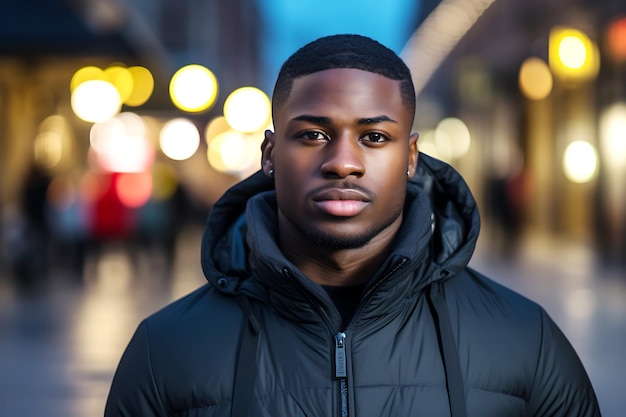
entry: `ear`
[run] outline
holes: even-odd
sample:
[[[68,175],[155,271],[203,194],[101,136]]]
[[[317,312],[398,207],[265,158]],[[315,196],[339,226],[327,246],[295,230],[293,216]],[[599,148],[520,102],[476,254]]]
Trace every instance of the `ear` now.
[[[273,151],[275,140],[275,134],[270,130],[266,130],[264,133],[264,139],[261,148],[262,155],[261,162],[262,169],[267,177],[272,177],[272,174],[269,172],[274,168],[273,159]]]
[[[416,171],[417,167],[418,159],[419,155],[419,151],[417,143],[419,135],[416,131],[415,133],[411,134],[409,138],[409,150],[407,168],[407,175],[409,179],[412,178]]]

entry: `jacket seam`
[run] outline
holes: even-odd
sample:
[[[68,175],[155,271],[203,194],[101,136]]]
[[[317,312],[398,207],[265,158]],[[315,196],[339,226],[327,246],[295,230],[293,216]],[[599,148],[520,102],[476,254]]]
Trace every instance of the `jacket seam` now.
[[[469,389],[485,392],[496,394],[503,395],[517,399],[524,402],[525,403],[529,403],[528,399],[522,396],[511,393],[483,388],[472,386],[469,387]]]
[[[163,402],[161,393],[158,386],[154,373],[151,354],[150,343],[149,321],[147,319],[145,324],[146,346],[147,358],[151,381],[154,387],[159,403],[164,415],[168,415]]]
[[[422,383],[415,384],[404,384],[400,385],[394,384],[380,384],[364,385],[358,384],[360,385],[355,385],[354,389],[361,388],[376,388],[387,387],[398,388],[403,389],[401,388],[420,387],[436,387],[445,386],[445,383],[434,384]]]
[[[540,309],[540,338],[539,349],[536,360],[535,369],[531,386],[531,392],[529,393],[529,397],[532,396],[535,390],[536,381],[538,376],[540,366],[541,358],[543,353],[544,339],[545,335],[544,328],[545,324],[544,321],[544,314],[543,309]]]

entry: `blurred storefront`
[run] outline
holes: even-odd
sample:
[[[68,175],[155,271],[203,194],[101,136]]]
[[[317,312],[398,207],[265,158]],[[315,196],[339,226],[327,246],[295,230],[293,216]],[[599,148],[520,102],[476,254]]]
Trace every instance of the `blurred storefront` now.
[[[222,118],[227,98],[242,87],[258,85],[257,9],[254,0],[211,2],[190,0],[68,1],[25,0],[0,3],[0,277],[7,271],[23,281],[41,278],[53,262],[82,269],[86,250],[97,248],[101,242],[122,242],[128,246],[160,244],[171,252],[175,229],[187,222],[203,223],[213,202],[226,188],[248,172],[240,159],[220,165],[225,151],[210,146],[211,138],[230,129],[210,122]],[[258,147],[247,132],[239,134],[247,148]]]
[[[626,253],[626,150],[624,68],[626,37],[626,3],[611,1],[596,2],[569,0],[534,1],[450,0],[436,4],[409,41],[403,53],[413,71],[418,91],[418,113],[415,126],[422,132],[422,150],[436,154],[461,170],[475,192],[482,207],[483,219],[493,247],[514,251],[517,240],[530,233],[549,235],[559,239],[573,240],[597,248],[598,260],[623,266]],[[441,132],[441,122],[450,117],[458,118],[467,129]]]
[[[191,0],[61,1],[29,0],[0,3],[0,266],[30,255],[49,243],[41,236],[33,238],[30,233],[52,236],[59,247],[80,259],[82,248],[91,240],[171,241],[172,217],[201,219],[228,186],[257,169],[262,131],[270,126],[268,93],[258,90],[262,59],[258,44],[268,12],[258,13],[264,2],[248,0],[221,2]],[[626,92],[623,86],[626,55],[626,5],[623,1],[553,0],[548,1],[456,0],[422,0],[410,22],[417,27],[401,53],[412,70],[419,98],[415,128],[420,132],[420,150],[450,162],[464,174],[480,203],[489,245],[514,255],[518,242],[531,232],[592,244],[603,262],[621,264],[626,258]],[[118,101],[109,115],[100,116],[79,104],[104,106],[112,90]],[[148,76],[146,85],[138,81],[140,75]],[[184,86],[192,91],[179,96]]]

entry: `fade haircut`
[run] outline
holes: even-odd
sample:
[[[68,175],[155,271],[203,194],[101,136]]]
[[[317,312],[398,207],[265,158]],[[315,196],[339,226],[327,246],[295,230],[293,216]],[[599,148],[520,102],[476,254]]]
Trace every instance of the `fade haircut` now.
[[[400,81],[400,91],[403,104],[414,114],[416,102],[414,86],[409,68],[397,54],[382,44],[368,37],[354,34],[339,34],[320,38],[303,46],[287,59],[280,69],[274,88],[272,98],[272,106],[274,111],[287,100],[295,79],[324,70],[340,68],[358,69],[384,76],[391,79]]]

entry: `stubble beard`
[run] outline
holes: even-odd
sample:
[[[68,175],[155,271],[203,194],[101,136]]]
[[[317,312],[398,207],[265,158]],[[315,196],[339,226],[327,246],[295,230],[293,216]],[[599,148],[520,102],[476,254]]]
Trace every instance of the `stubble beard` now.
[[[326,232],[310,225],[306,225],[301,231],[308,240],[323,249],[330,251],[357,249],[364,247],[373,239],[384,230],[396,221],[403,210],[400,209],[386,218],[384,222],[378,224],[366,231],[348,236],[340,236]]]

